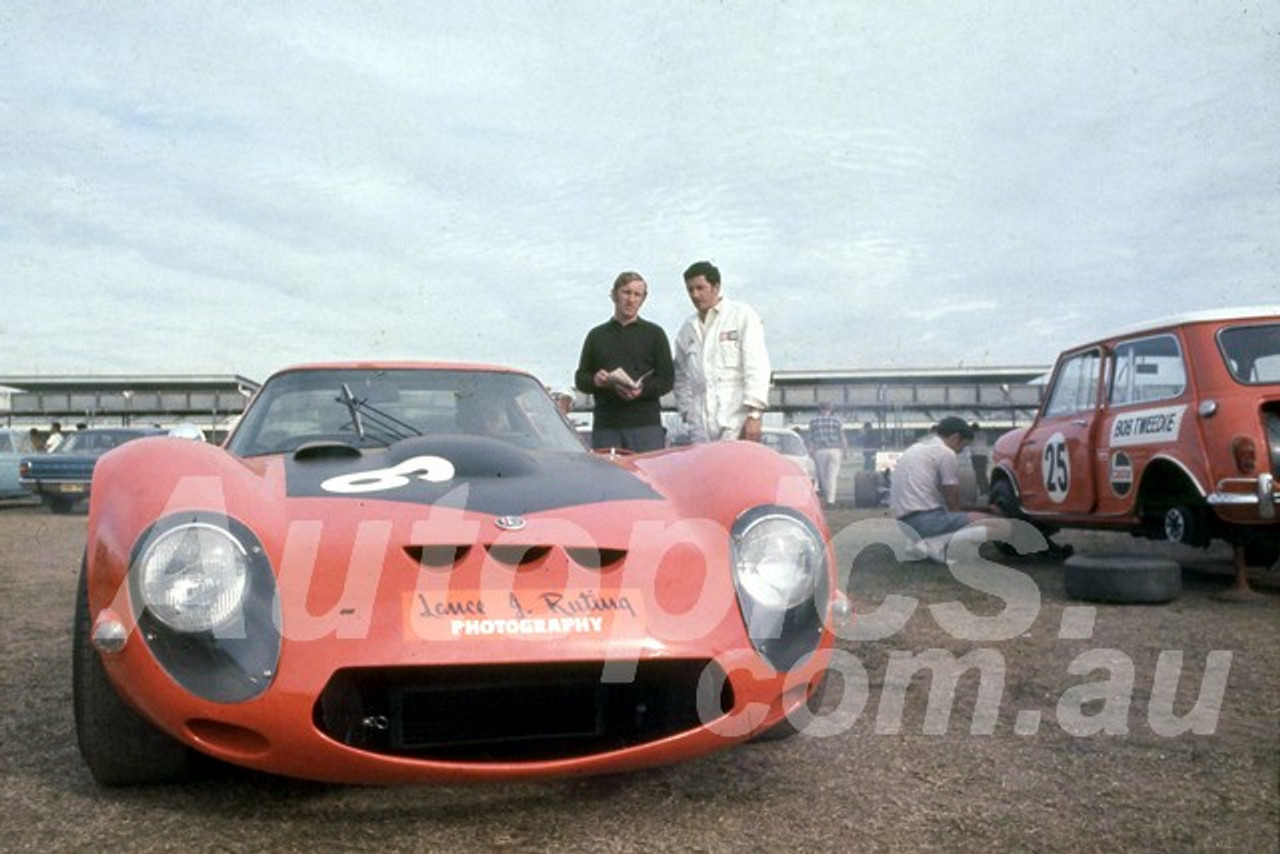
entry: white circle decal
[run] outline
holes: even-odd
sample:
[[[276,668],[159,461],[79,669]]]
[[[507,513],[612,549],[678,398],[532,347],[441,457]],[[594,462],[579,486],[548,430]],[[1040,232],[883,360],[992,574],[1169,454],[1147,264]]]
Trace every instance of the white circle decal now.
[[[1071,476],[1069,455],[1065,437],[1060,433],[1056,433],[1049,439],[1042,456],[1042,479],[1049,498],[1055,503],[1062,503],[1069,493]]]

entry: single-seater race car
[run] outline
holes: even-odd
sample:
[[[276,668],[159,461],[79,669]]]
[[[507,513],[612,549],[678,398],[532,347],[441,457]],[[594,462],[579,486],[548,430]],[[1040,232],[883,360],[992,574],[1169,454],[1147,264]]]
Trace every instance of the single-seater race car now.
[[[758,443],[726,442],[634,455],[598,455],[586,450],[542,386],[530,375],[503,368],[407,363],[296,366],[265,382],[223,447],[162,437],[136,440],[100,458],[95,474],[74,627],[73,691],[79,749],[95,779],[104,786],[157,782],[185,776],[199,755],[297,779],[358,783],[482,780],[620,771],[691,758],[747,740],[787,735],[804,724],[822,690],[832,648],[832,611],[840,605],[829,533],[808,480],[793,464]]]

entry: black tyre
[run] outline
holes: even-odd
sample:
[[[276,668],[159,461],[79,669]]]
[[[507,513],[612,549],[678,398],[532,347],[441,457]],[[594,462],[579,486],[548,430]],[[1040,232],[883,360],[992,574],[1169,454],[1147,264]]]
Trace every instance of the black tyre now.
[[[771,728],[750,738],[751,743],[764,743],[784,740],[796,735],[799,731],[789,717],[783,719]],[[816,714],[821,707],[827,690],[829,671],[823,673],[818,684],[809,696],[807,703],[810,712]]]
[[[854,483],[854,503],[856,507],[862,508],[879,506],[880,500],[880,476],[877,472],[860,471],[855,474]]]
[[[90,642],[91,620],[88,598],[86,569],[82,564],[75,607],[72,660],[73,705],[79,750],[94,779],[102,786],[139,785],[174,781],[186,777],[191,757],[190,750],[153,726],[122,701],[109,681],[98,654]]]
[[[1195,507],[1186,505],[1179,505],[1166,509],[1163,518],[1163,530],[1165,539],[1169,542],[1197,547],[1207,545],[1209,541],[1208,528],[1203,511]]]
[[[1021,506],[1012,484],[1008,479],[1001,477],[992,483],[989,495],[989,502],[992,508],[1002,515],[1013,519],[1022,518]]]
[[[1064,580],[1067,595],[1074,599],[1107,603],[1146,604],[1169,602],[1177,598],[1182,590],[1181,569],[1177,562],[1166,558],[1139,556],[1092,556],[1076,555],[1064,561]]]
[[[60,515],[64,515],[70,513],[75,503],[73,500],[59,497],[46,498],[46,503],[52,513]]]

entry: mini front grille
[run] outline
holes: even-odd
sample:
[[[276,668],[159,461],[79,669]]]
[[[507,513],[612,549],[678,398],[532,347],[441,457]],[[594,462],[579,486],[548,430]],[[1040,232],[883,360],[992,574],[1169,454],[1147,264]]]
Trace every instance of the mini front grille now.
[[[604,682],[604,662],[340,670],[333,676],[314,708],[315,724],[329,736],[352,747],[384,754],[439,760],[486,762],[532,761],[579,757],[645,743],[699,727],[728,712],[734,701],[723,672],[712,662],[697,660],[640,661],[630,682]]]

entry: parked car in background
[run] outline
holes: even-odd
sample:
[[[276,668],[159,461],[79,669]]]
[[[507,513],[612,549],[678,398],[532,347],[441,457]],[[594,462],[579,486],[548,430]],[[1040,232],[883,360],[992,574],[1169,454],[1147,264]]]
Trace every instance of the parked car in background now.
[[[28,493],[36,496],[55,513],[67,513],[78,503],[89,497],[94,470],[99,457],[116,447],[145,436],[165,435],[165,430],[157,428],[111,427],[107,428],[89,428],[67,433],[66,437],[53,453],[25,455],[19,463],[19,482]]]
[[[28,430],[10,429],[0,429],[0,499],[27,497],[30,493],[19,483],[19,466],[22,459],[35,452],[30,443]]]
[[[816,465],[801,435],[793,428],[763,427],[761,438],[762,443],[798,465],[816,487],[817,481]]]
[[[1280,473],[1280,307],[1199,313],[1143,325],[1070,349],[1059,356],[1039,412],[1031,424],[1002,435],[994,445],[991,502],[1008,515],[1024,517],[1048,530],[1061,527],[1122,529],[1139,536],[1202,547],[1218,537],[1239,547],[1250,563],[1271,563],[1280,548],[1277,477]]]

